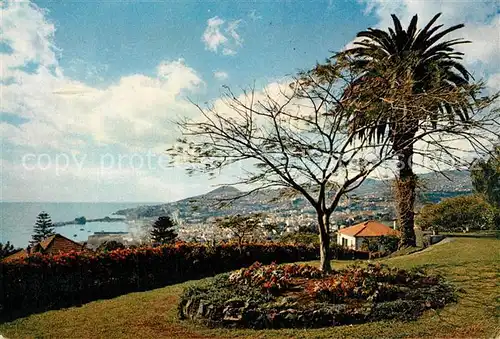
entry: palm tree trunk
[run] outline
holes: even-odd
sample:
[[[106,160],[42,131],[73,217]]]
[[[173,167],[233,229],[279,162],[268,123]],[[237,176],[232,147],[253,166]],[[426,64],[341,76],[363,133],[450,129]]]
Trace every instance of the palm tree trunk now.
[[[416,246],[416,240],[414,228],[414,211],[416,182],[416,178],[412,167],[413,147],[411,146],[403,149],[398,156],[399,164],[399,174],[396,180],[396,211],[401,233],[399,248]]]
[[[331,261],[330,250],[330,246],[329,223],[329,218],[327,214],[319,213],[318,214],[319,231],[320,241],[320,267],[321,271],[326,272],[331,272],[331,266],[330,259]]]

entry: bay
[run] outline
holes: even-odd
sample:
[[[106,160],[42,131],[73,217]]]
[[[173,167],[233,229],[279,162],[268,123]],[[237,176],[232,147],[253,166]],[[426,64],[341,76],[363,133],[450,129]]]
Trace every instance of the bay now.
[[[26,247],[30,241],[37,215],[42,211],[46,212],[50,215],[53,222],[61,222],[74,220],[75,218],[83,216],[87,219],[103,218],[107,216],[116,218],[120,217],[112,214],[121,209],[131,208],[146,205],[154,205],[158,203],[76,203],[62,202],[58,203],[50,202],[0,202],[0,242],[3,243],[9,241],[17,247]],[[124,220],[123,222],[94,222],[83,225],[68,225],[55,228],[56,233],[59,233],[75,241],[86,241],[89,235],[99,231],[114,232],[131,232],[135,226],[128,223]]]

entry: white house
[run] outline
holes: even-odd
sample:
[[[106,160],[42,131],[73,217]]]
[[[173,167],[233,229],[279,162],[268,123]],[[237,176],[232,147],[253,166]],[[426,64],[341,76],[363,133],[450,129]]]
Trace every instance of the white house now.
[[[353,249],[360,250],[365,239],[372,239],[377,238],[383,236],[388,236],[390,235],[395,236],[399,235],[399,232],[379,222],[372,220],[367,221],[350,227],[339,229],[337,234],[337,241],[339,245]]]

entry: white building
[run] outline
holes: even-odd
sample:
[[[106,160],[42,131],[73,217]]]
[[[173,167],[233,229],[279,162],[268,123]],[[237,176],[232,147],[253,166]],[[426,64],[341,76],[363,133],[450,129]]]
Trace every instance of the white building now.
[[[377,221],[370,220],[350,227],[343,228],[338,230],[337,237],[337,243],[342,246],[357,250],[361,249],[365,239],[372,239],[390,235],[395,236],[399,235],[399,232]]]

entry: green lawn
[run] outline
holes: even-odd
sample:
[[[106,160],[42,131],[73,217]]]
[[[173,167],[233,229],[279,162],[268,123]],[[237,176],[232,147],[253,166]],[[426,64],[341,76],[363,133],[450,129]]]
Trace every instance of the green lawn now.
[[[176,308],[179,296],[183,288],[193,282],[174,285],[147,292],[133,293],[112,299],[93,302],[83,306],[38,314],[0,325],[0,333],[8,338],[232,338],[236,337],[243,338],[492,338],[499,334],[500,289],[499,285],[500,247],[500,240],[492,239],[456,238],[452,242],[435,246],[426,251],[388,259],[382,261],[390,265],[408,268],[415,266],[425,265],[431,273],[441,273],[459,289],[459,302],[437,312],[430,311],[417,321],[411,322],[388,321],[358,325],[309,330],[267,330],[263,331],[241,330],[208,329],[178,320],[176,316]],[[335,262],[333,267],[339,267],[347,262]]]

